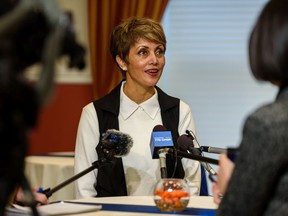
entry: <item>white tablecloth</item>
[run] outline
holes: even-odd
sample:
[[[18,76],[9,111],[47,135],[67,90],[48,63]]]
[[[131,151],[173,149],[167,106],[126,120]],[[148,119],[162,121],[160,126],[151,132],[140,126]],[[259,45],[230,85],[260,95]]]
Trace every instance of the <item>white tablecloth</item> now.
[[[25,173],[28,180],[31,184],[38,187],[42,187],[44,189],[49,188],[53,188],[63,182],[70,178],[74,175],[74,158],[71,153],[65,153],[58,153],[41,156],[27,156],[25,160]],[[75,199],[74,192],[74,183],[72,183],[59,190],[52,194],[52,195],[49,199],[50,201],[67,200]]]

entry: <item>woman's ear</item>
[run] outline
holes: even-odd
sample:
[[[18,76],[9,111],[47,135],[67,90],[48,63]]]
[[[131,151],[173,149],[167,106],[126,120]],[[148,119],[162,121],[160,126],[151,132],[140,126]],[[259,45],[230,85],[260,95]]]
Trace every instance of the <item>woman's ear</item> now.
[[[127,71],[127,63],[126,65],[125,61],[122,60],[118,54],[116,57],[116,61],[119,66],[123,71]]]

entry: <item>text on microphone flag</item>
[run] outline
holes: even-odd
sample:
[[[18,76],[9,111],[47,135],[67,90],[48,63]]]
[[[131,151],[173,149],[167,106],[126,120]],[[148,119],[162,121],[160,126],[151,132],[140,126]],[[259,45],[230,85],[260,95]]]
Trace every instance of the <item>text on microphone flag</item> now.
[[[173,147],[174,146],[172,136],[171,131],[154,131],[156,132],[152,132],[150,143],[150,148],[152,157],[155,158],[159,158],[158,154],[158,150],[161,148]]]

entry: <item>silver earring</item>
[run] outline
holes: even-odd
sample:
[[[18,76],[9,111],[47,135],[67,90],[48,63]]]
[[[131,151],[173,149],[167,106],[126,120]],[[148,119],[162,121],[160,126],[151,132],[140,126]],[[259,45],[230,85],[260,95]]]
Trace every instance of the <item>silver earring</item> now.
[[[125,67],[123,67],[122,70],[126,71],[128,69]]]

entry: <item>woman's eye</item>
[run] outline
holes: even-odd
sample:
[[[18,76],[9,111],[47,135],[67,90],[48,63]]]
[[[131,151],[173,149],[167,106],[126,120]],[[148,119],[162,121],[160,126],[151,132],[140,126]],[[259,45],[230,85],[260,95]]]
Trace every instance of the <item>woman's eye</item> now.
[[[140,55],[146,55],[148,52],[145,50],[141,50],[137,53]]]
[[[159,48],[154,51],[154,52],[157,57],[161,57],[165,54],[164,49]],[[145,49],[141,49],[140,51],[139,49],[138,55],[143,56],[149,56],[150,52],[149,50]]]
[[[160,49],[158,49],[155,54],[156,54],[156,56],[160,57],[164,55],[164,50]]]

